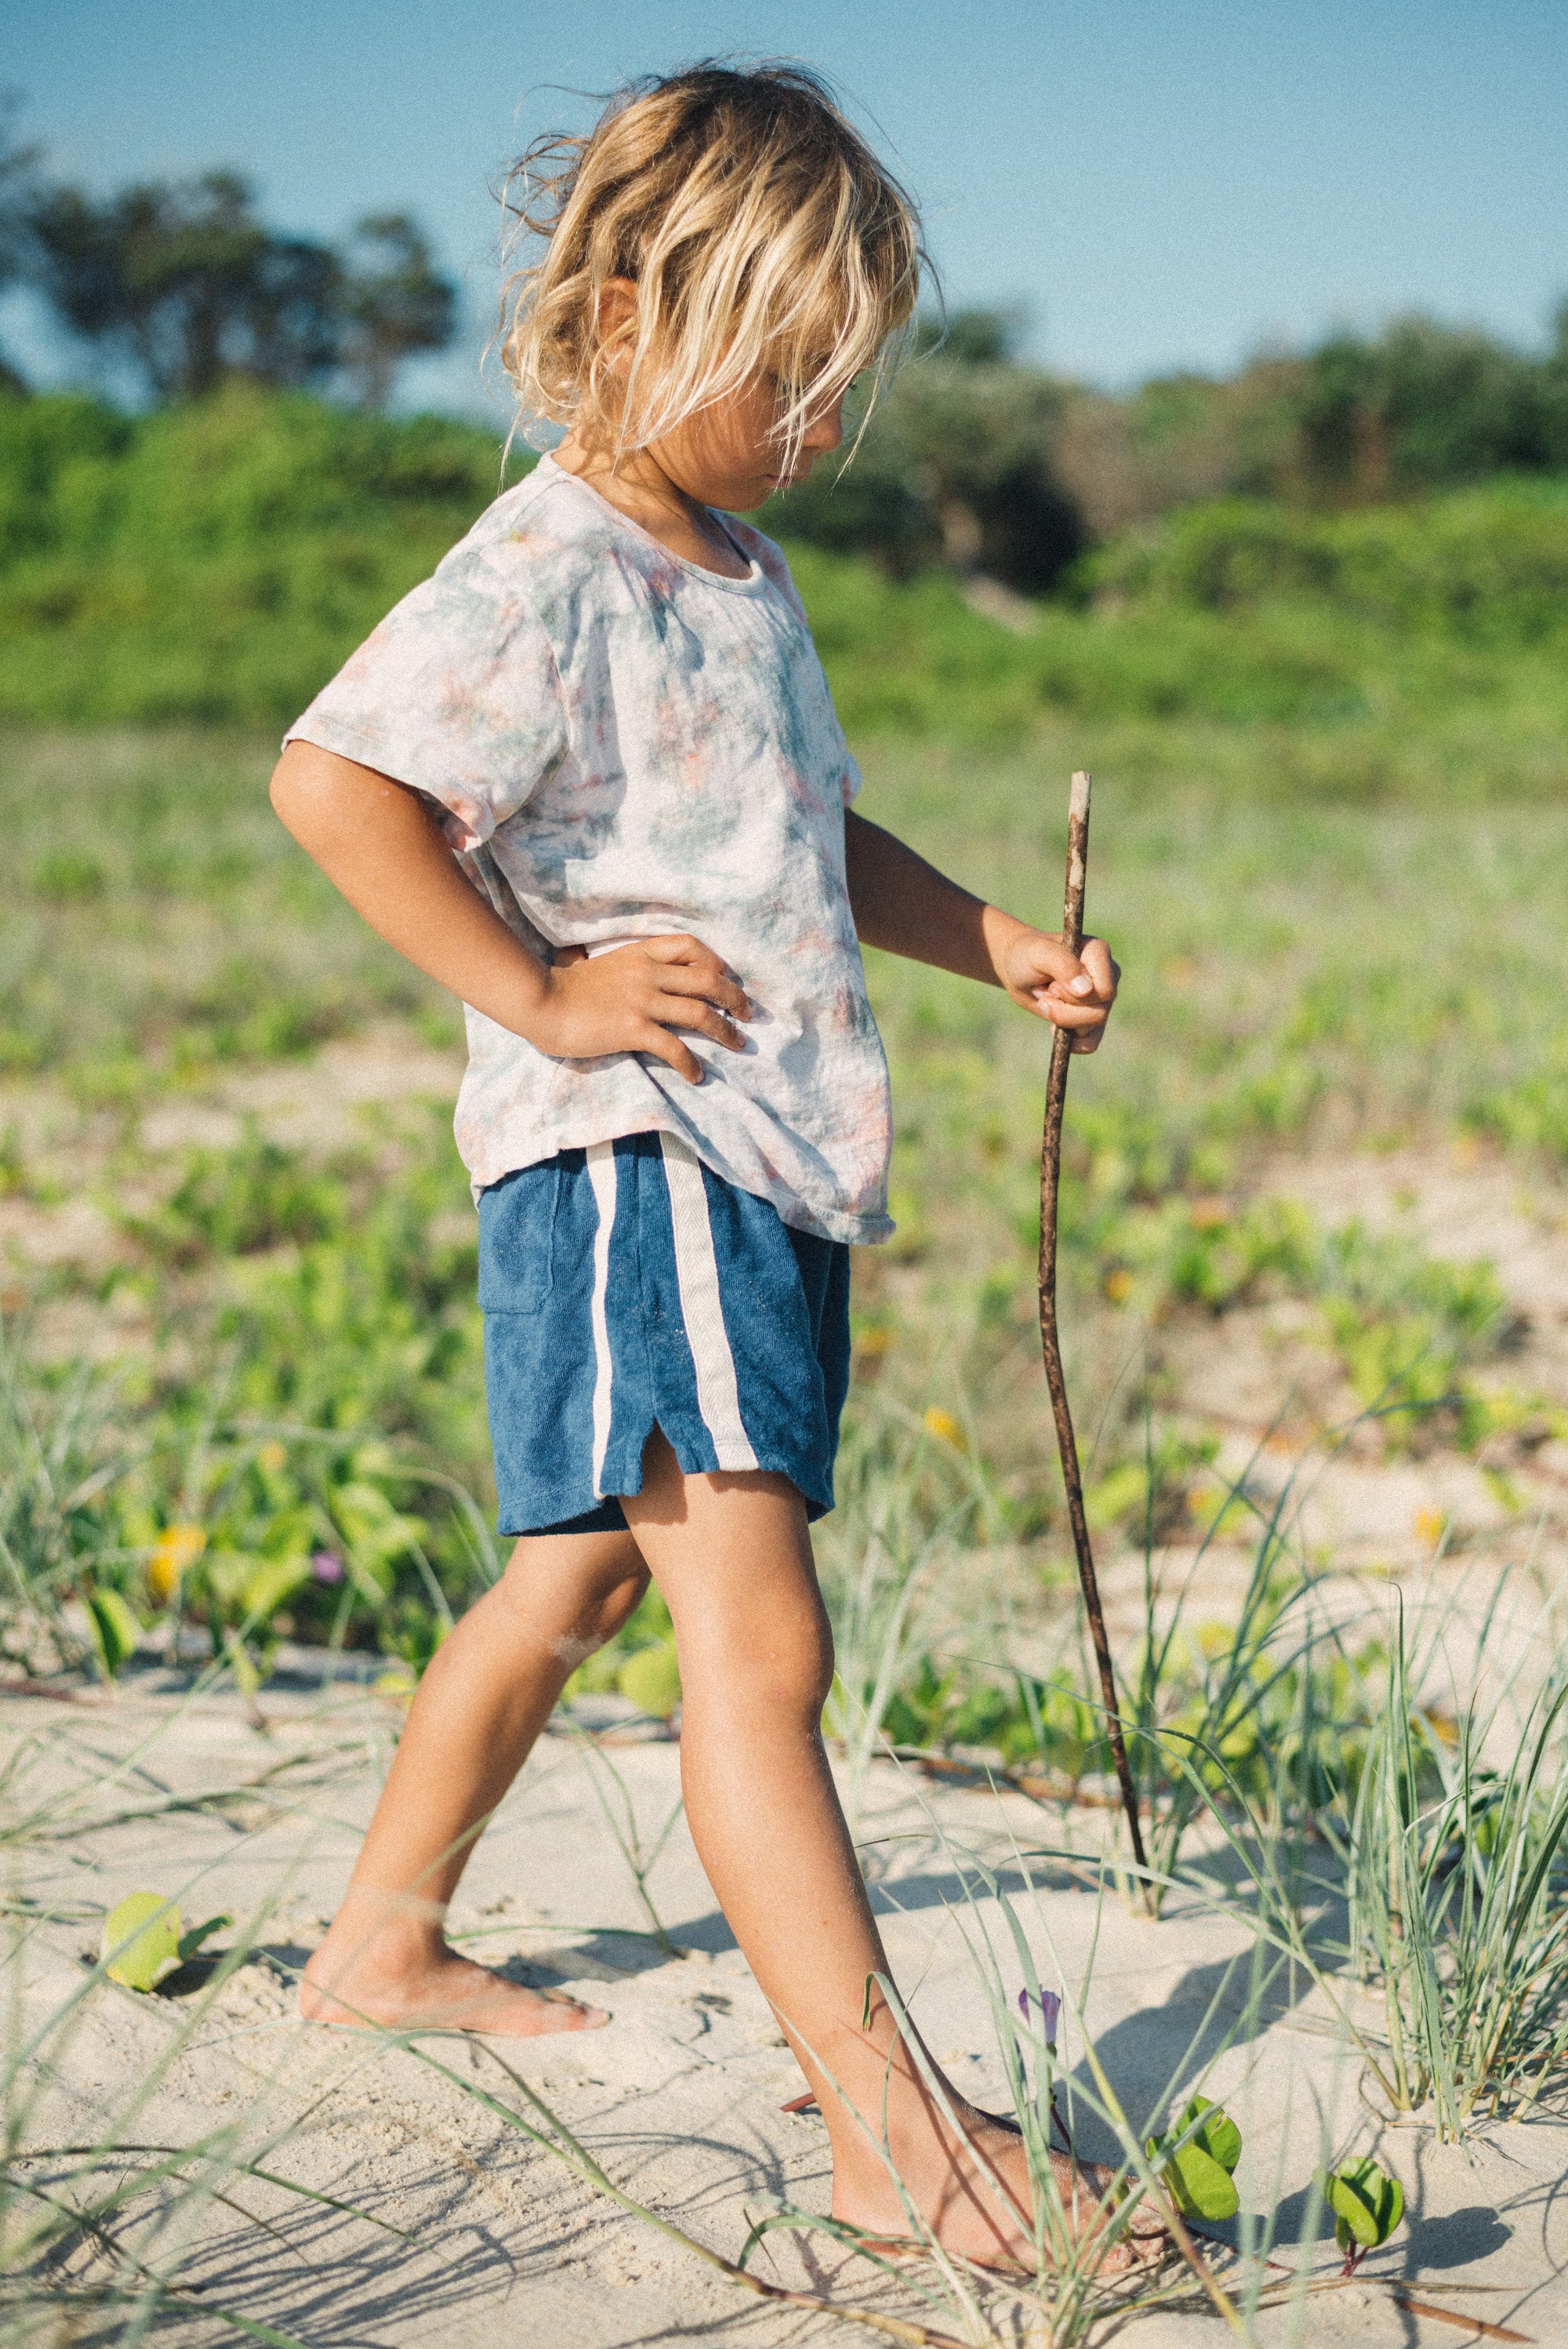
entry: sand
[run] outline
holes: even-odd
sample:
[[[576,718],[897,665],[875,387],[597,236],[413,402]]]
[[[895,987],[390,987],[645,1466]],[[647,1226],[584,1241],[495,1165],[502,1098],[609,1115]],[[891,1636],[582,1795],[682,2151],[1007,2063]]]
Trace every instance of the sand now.
[[[756,2303],[676,2244],[590,2189],[464,2087],[528,2110],[506,2067],[551,2105],[624,2189],[728,2257],[775,2199],[824,2210],[830,2185],[820,2122],[779,2111],[801,2084],[677,1822],[649,1886],[678,1958],[658,1948],[594,1789],[593,1769],[613,1760],[650,1842],[679,1796],[676,1744],[613,1743],[594,1760],[566,1733],[547,1735],[476,1854],[451,1921],[471,1949],[537,1982],[568,1985],[612,2010],[605,2030],[520,2044],[429,2035],[407,2047],[299,2023],[292,1987],[339,1893],[397,1729],[397,1704],[363,1686],[319,1684],[320,1661],[296,1655],[263,1697],[263,1728],[226,1694],[181,1695],[172,1674],[143,1665],[112,1701],[66,1704],[6,1695],[0,1730],[22,1758],[6,1798],[13,1818],[41,1807],[12,1880],[55,1918],[26,1931],[19,1955],[33,2026],[75,1995],[74,2017],[39,2048],[54,2072],[27,2126],[32,2145],[119,2136],[184,2146],[227,2129],[280,2175],[358,2208],[356,2217],[245,2179],[230,2207],[200,2200],[168,2220],[156,2256],[188,2240],[183,2279],[204,2298],[311,2343],[603,2349],[690,2339],[764,2343],[874,2336],[820,2316]],[[992,2026],[965,1941],[989,1933],[1011,1993],[1020,1980],[997,1904],[965,1867],[983,1861],[1009,1886],[1042,1975],[1080,1996],[1100,2060],[1135,2119],[1156,2116],[1212,2054],[1204,2082],[1243,2128],[1243,2210],[1274,2215],[1282,2244],[1299,2235],[1311,2172],[1325,2150],[1372,2149],[1405,2183],[1408,2223],[1352,2288],[1311,2301],[1295,2334],[1286,2311],[1260,2317],[1258,2340],[1390,2344],[1476,2337],[1399,2311],[1378,2279],[1412,2278],[1415,2292],[1546,2344],[1568,2339],[1567,2127],[1548,2117],[1488,2127],[1465,2150],[1439,2146],[1430,2127],[1387,2127],[1357,2095],[1358,2068],[1318,1999],[1280,1980],[1259,2017],[1244,2022],[1247,1929],[1187,1895],[1152,1924],[1094,1888],[1108,1817],[930,1781],[879,1761],[864,1785],[858,1831],[892,1961],[930,2043],[964,2090],[983,2101],[1002,2094]],[[149,1998],[101,1982],[79,1996],[104,1906],[139,1888],[180,1895],[188,1922],[224,1909],[253,1930],[254,1948],[222,1988],[194,1966]],[[819,2237],[771,2236],[758,2271],[841,2302],[921,2314],[915,2297]],[[1191,2291],[1119,2334],[1153,2349],[1231,2337]],[[1039,2312],[1004,2289],[988,2297],[995,2339],[1040,2339]],[[193,2343],[223,2337],[218,2322],[192,2314],[174,2330]],[[1278,2251],[1326,2279],[1336,2254]],[[89,2246],[70,2260],[73,2281],[104,2272]],[[1083,2119],[1087,2150],[1104,2150],[1103,2133]],[[1076,1858],[1023,1863],[1044,1846]]]

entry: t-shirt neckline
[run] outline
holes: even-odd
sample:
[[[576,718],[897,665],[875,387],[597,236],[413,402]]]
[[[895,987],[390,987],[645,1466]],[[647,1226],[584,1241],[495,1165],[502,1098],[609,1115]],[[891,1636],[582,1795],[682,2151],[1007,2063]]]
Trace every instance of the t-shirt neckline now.
[[[751,595],[766,589],[768,576],[755,556],[748,555],[735,539],[727,518],[715,509],[706,509],[737,552],[749,565],[746,579],[732,578],[681,556],[607,499],[587,481],[560,466],[551,452],[544,452],[535,471],[535,478],[548,467],[551,476],[574,484],[623,527],[656,552],[664,561],[674,564],[706,585],[732,594]]]

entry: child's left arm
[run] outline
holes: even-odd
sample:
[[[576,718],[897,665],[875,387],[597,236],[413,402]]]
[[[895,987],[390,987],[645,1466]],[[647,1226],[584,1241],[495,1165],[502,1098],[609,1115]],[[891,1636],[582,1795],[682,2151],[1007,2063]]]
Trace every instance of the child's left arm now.
[[[1097,1050],[1116,994],[1119,970],[1103,939],[1085,937],[1081,957],[1073,956],[1057,935],[1038,930],[960,888],[892,835],[851,811],[845,815],[849,895],[858,934],[864,944],[1001,987],[1021,1006],[1071,1033],[1076,1053]]]

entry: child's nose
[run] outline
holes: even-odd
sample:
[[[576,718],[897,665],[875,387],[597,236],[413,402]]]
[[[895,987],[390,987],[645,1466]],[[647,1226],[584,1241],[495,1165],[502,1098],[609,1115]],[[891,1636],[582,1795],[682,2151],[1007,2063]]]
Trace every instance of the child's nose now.
[[[843,439],[841,403],[835,403],[833,407],[813,421],[803,436],[803,445],[815,452],[829,452],[841,446]]]

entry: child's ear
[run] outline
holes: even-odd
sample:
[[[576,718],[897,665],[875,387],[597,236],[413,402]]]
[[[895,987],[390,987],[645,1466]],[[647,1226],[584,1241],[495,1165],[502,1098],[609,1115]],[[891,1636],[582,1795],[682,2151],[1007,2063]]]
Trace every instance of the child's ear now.
[[[615,364],[624,365],[629,357],[629,347],[634,338],[637,309],[637,286],[631,279],[617,277],[606,280],[598,294],[595,319],[600,348]]]

